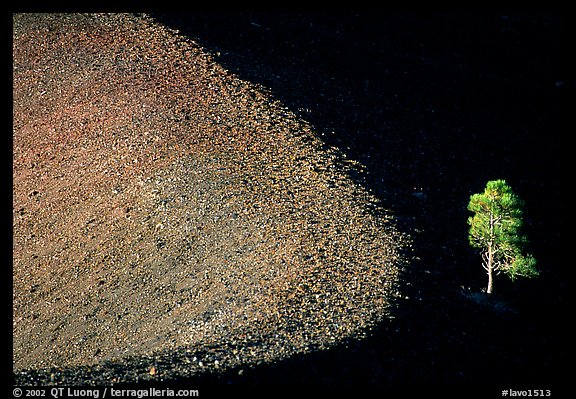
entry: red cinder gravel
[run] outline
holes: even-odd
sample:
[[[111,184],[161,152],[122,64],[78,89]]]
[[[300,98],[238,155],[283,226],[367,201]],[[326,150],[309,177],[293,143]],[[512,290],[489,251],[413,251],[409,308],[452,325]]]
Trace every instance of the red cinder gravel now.
[[[70,14],[14,15],[13,54],[13,369],[23,382],[32,370],[91,366],[172,351],[191,354],[168,367],[151,369],[152,360],[131,373],[104,377],[109,382],[193,375],[204,371],[279,360],[298,353],[327,348],[345,339],[363,337],[375,323],[387,317],[391,299],[397,295],[398,270],[403,261],[400,251],[410,241],[394,227],[394,218],[365,188],[354,183],[347,173],[351,168],[362,174],[363,165],[349,161],[335,148],[326,148],[307,122],[298,118],[263,88],[242,80],[223,68],[197,44],[143,16]]]

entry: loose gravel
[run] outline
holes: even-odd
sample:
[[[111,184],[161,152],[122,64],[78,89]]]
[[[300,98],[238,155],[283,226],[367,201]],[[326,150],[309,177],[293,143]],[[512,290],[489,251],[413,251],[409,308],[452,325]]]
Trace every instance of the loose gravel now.
[[[242,80],[218,64],[204,48],[144,15],[112,14],[17,14],[13,20],[13,365],[16,381],[22,384],[61,384],[110,383],[185,377],[211,371],[273,362],[366,336],[371,328],[387,317],[393,299],[399,295],[398,276],[410,239],[396,228],[394,217],[372,193],[349,177],[364,173],[364,166],[317,138],[313,126],[295,115],[264,88]]]

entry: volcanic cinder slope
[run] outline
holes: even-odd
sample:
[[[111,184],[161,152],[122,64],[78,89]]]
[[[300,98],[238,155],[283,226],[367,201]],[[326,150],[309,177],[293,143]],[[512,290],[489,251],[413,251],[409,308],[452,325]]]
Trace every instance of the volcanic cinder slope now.
[[[372,326],[388,317],[392,299],[398,294],[398,274],[409,239],[395,228],[394,218],[372,194],[348,176],[351,169],[361,174],[364,168],[315,136],[314,127],[297,117],[265,88],[243,81],[219,65],[201,46],[145,16],[123,15],[14,15],[13,53],[13,369],[22,383],[33,370],[59,370],[175,351],[190,354],[185,366],[174,365],[172,369],[150,368],[152,360],[135,374],[109,375],[109,381],[197,374],[204,370],[275,361],[299,353],[327,348],[342,340],[364,336]]]

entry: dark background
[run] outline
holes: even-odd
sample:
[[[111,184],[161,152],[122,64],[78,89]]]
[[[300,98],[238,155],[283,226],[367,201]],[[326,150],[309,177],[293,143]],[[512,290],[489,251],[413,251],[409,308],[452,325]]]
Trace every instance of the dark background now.
[[[565,382],[568,357],[566,311],[569,263],[565,261],[563,241],[567,213],[564,206],[565,188],[572,184],[567,159],[566,99],[570,88],[566,20],[562,13],[501,13],[489,12],[397,13],[375,11],[363,13],[241,13],[151,14],[154,18],[194,40],[214,54],[216,60],[243,79],[263,85],[294,112],[311,122],[322,139],[367,166],[368,174],[352,176],[371,190],[396,214],[400,227],[414,237],[412,262],[401,275],[406,299],[399,300],[394,309],[395,320],[384,324],[367,340],[345,343],[329,351],[307,355],[248,370],[203,376],[195,382],[305,383],[365,385],[380,384],[390,387],[427,385],[474,386],[486,389],[558,389]],[[488,301],[482,293],[487,280],[478,255],[467,243],[467,203],[471,194],[482,191],[488,180],[504,178],[525,202],[526,231],[541,274],[537,279],[511,283],[502,275],[495,280],[495,294]]]

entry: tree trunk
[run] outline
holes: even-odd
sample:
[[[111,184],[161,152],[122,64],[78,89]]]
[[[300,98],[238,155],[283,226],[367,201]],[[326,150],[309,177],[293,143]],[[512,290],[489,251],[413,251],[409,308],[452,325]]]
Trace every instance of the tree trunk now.
[[[493,288],[493,270],[491,266],[491,264],[488,269],[488,279],[487,294],[492,294]]]
[[[494,232],[494,219],[492,211],[490,214],[490,240],[488,246],[488,266],[487,264],[488,279],[487,294],[492,294],[493,288],[493,267],[494,269],[493,260],[493,254]]]

